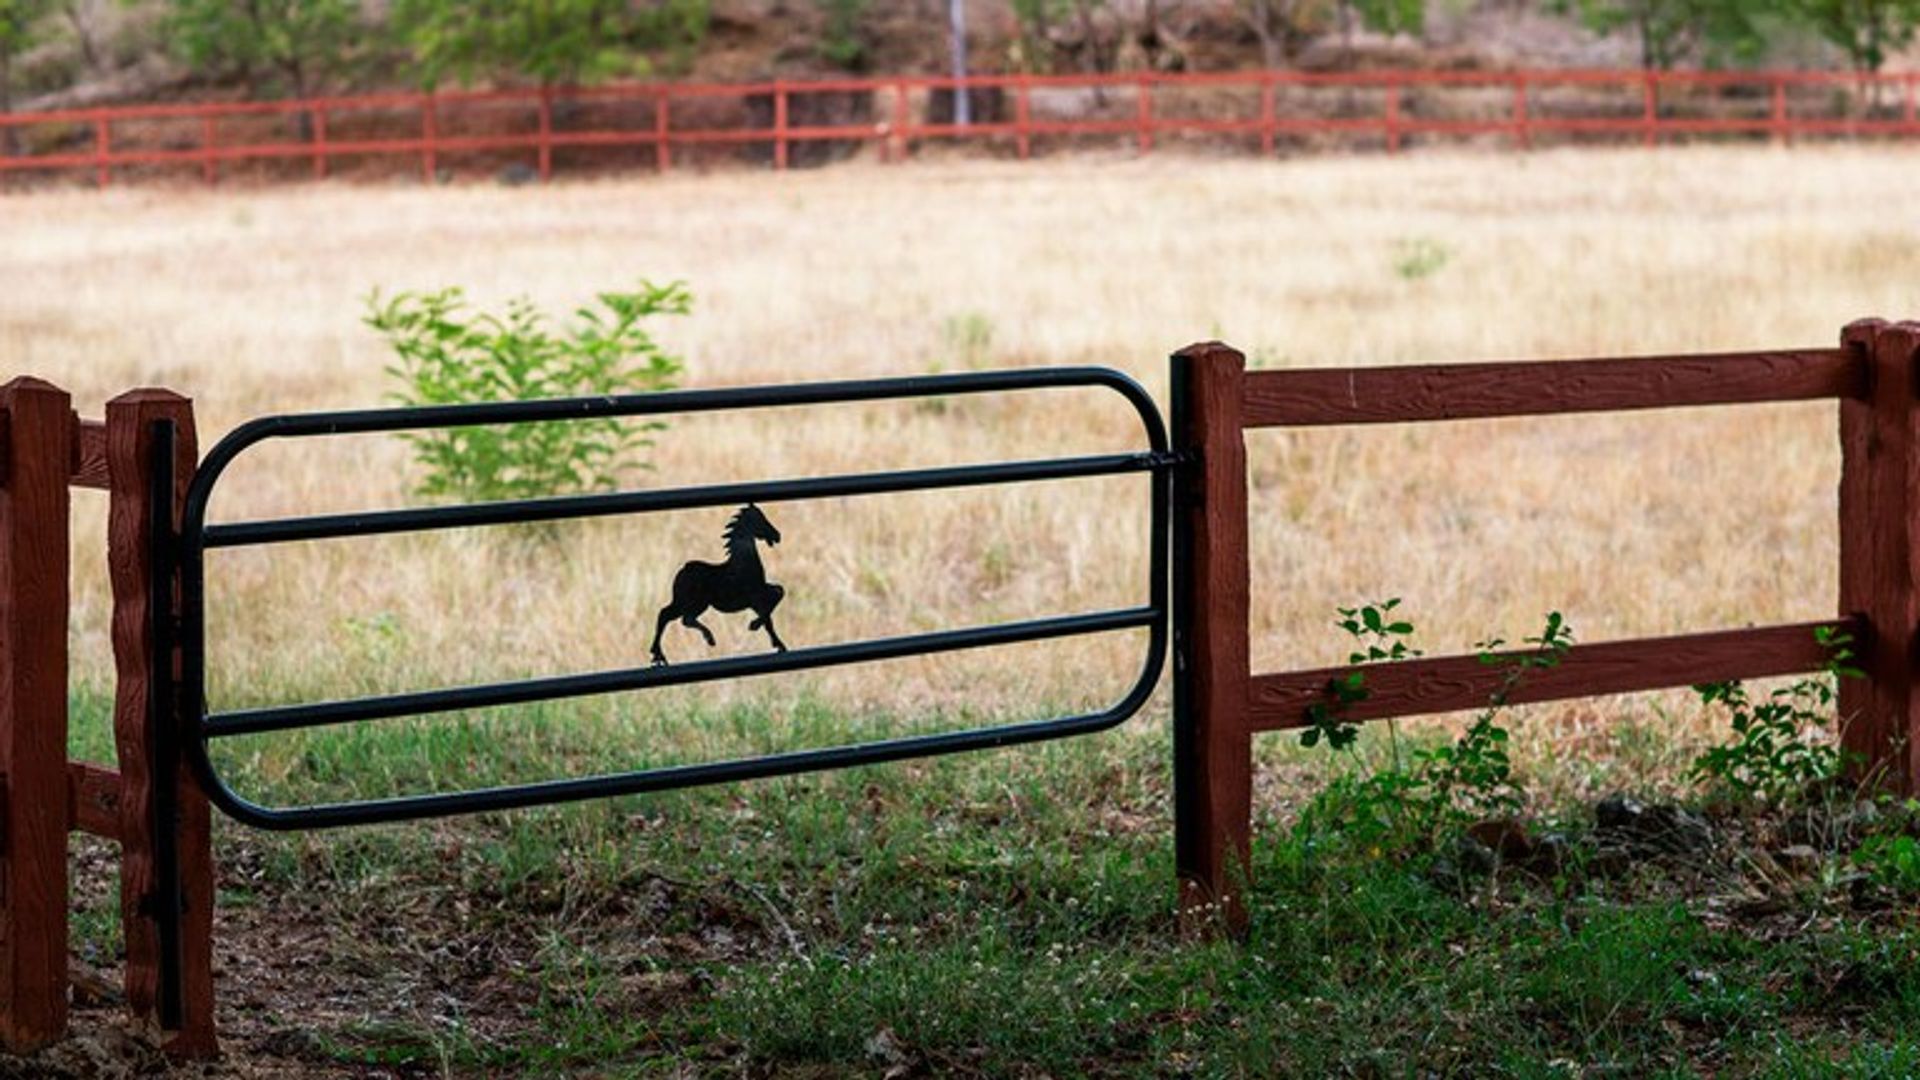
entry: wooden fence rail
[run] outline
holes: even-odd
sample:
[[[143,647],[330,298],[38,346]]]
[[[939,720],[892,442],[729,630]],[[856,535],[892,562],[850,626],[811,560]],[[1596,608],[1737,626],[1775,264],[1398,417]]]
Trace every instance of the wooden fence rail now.
[[[1243,929],[1250,853],[1252,735],[1306,726],[1310,706],[1330,701],[1328,685],[1348,667],[1258,675],[1250,670],[1246,430],[1266,427],[1405,422],[1838,398],[1841,448],[1839,614],[1835,620],[1573,646],[1558,667],[1529,673],[1509,698],[1517,704],[1817,671],[1827,659],[1814,634],[1822,625],[1853,633],[1866,678],[1841,682],[1843,741],[1871,776],[1902,792],[1920,792],[1920,702],[1914,698],[1915,633],[1920,606],[1920,324],[1867,321],[1846,328],[1841,349],[1579,361],[1248,373],[1241,353],[1219,342],[1193,346],[1173,357],[1173,428],[1188,464],[1174,537],[1179,601],[1176,606],[1176,852],[1184,909],[1190,917]],[[1367,667],[1369,697],[1342,714],[1355,721],[1482,708],[1503,674],[1469,657],[1442,657]]]
[[[1271,156],[1282,139],[1341,138],[1398,152],[1414,141],[1493,136],[1525,149],[1551,138],[1657,143],[1707,137],[1792,140],[1843,137],[1920,138],[1920,74],[1871,75],[1804,71],[1652,72],[1638,70],[1388,71],[1333,73],[1271,70],[1232,72],[783,80],[734,84],[628,84],[597,87],[380,94],[252,102],[159,104],[0,114],[0,175],[80,173],[103,187],[131,169],[194,176],[211,185],[240,164],[305,163],[313,179],[327,178],[345,161],[410,159],[428,183],[450,162],[506,158],[549,180],[559,152],[649,148],[653,169],[668,172],[679,149],[719,145],[750,149],[778,170],[794,165],[797,148],[817,144],[873,148],[883,160],[902,161],[930,142],[986,141],[1007,145],[1024,160],[1043,139],[1117,138],[1148,154],[1171,138],[1240,138]],[[937,104],[963,92],[994,105],[975,123],[956,125]],[[853,120],[816,107],[832,96],[864,102]],[[597,109],[581,127],[562,122],[562,115]]]

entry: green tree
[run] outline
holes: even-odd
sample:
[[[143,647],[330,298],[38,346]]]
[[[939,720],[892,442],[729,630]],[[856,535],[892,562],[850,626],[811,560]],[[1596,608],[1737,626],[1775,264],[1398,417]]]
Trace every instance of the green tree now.
[[[330,79],[337,76],[365,35],[365,22],[358,0],[171,0],[165,28],[171,49],[196,68],[210,74],[238,77],[257,95],[274,88],[302,98],[323,90]]]
[[[1856,71],[1865,74],[1877,72],[1891,54],[1902,50],[1912,43],[1920,23],[1920,0],[1786,0],[1787,11],[1843,51]]]
[[[37,42],[42,19],[52,6],[45,0],[0,0],[0,113],[10,112],[12,105],[11,93],[14,58]],[[4,149],[11,153],[13,146],[13,130],[8,128]]]
[[[396,31],[418,61],[421,84],[432,87],[450,78],[464,84],[501,75],[519,75],[547,85],[591,82],[647,66],[640,54],[662,50],[685,57],[704,37],[708,21],[708,0],[660,0],[638,7],[623,0],[477,0],[456,4],[438,0],[396,0],[391,13]]]
[[[819,48],[820,58],[835,66],[852,72],[865,69],[869,43],[862,23],[870,5],[870,0],[820,0],[824,21]]]
[[[1343,6],[1366,28],[1385,34],[1422,34],[1425,28],[1425,0],[1343,0]]]
[[[1584,26],[1603,36],[1630,29],[1640,40],[1642,66],[1648,70],[1664,70],[1697,58],[1716,65],[1752,63],[1764,53],[1767,42],[1767,19],[1776,13],[1777,0],[1552,0],[1550,10],[1576,16]]]

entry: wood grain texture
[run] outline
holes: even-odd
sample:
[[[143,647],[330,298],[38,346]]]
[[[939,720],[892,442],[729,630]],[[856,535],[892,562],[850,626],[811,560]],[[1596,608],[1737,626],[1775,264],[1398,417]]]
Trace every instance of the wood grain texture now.
[[[1826,661],[1825,650],[1816,642],[1815,629],[1824,624],[1863,633],[1864,628],[1851,622],[1809,623],[1572,646],[1556,667],[1530,671],[1509,695],[1508,702],[1519,704],[1652,690],[1710,682],[1794,674],[1819,670]],[[1344,715],[1355,721],[1482,709],[1507,673],[1472,656],[1452,656],[1364,666],[1369,698],[1350,707]],[[1306,727],[1308,706],[1325,701],[1328,682],[1357,669],[1338,667],[1253,677],[1248,720],[1257,732]]]
[[[1248,427],[1340,425],[1448,420],[1835,398],[1858,398],[1866,393],[1865,366],[1858,351],[1841,349],[1657,357],[1253,372],[1246,375],[1245,416]]]
[[[1241,408],[1245,357],[1225,345],[1209,343],[1190,347],[1173,356],[1175,446],[1191,457],[1177,478],[1175,570],[1180,609],[1175,621],[1175,712],[1176,862],[1183,922],[1192,931],[1243,933],[1247,924],[1243,895],[1249,876],[1251,813],[1251,737],[1244,720],[1247,697],[1249,572],[1246,457]]]
[[[107,404],[107,459],[110,478],[109,563],[114,599],[112,634],[117,674],[114,725],[122,782],[122,916],[127,958],[125,980],[128,1005],[136,1017],[157,1022],[160,981],[160,943],[153,913],[160,903],[153,845],[156,785],[171,784],[175,792],[183,910],[181,958],[184,987],[181,1028],[168,1034],[166,1049],[175,1057],[208,1058],[218,1053],[213,1018],[212,933],[214,882],[210,842],[210,808],[183,761],[173,777],[155,776],[149,749],[151,733],[163,719],[150,714],[153,644],[148,612],[152,590],[162,590],[176,614],[180,600],[178,580],[155,581],[151,559],[150,470],[153,422],[169,418],[177,425],[173,513],[176,525],[198,455],[191,402],[170,391],[147,389],[122,394]],[[173,666],[176,686],[181,661],[177,652],[160,660]]]
[[[74,420],[67,393],[36,379],[18,378],[0,388],[0,409],[8,415],[6,474],[0,489],[0,776],[5,776],[0,811],[4,858],[0,860],[0,1040],[13,1052],[34,1049],[63,1037],[67,1020],[67,706],[70,497],[68,490]]]
[[[121,778],[119,773],[103,767],[81,762],[68,762],[68,828],[115,840],[121,839],[123,824],[121,814]]]
[[[1871,398],[1843,401],[1840,412],[1842,471],[1839,493],[1840,563],[1839,606],[1842,613],[1862,619],[1871,629],[1860,652],[1866,680],[1843,680],[1839,691],[1844,745],[1864,762],[1867,775],[1895,791],[1920,794],[1920,762],[1916,762],[1916,723],[1920,723],[1914,674],[1916,619],[1920,619],[1919,574],[1920,544],[1920,402],[1916,402],[1916,359],[1920,357],[1920,323],[1889,324],[1875,320],[1852,324],[1843,332],[1843,345],[1871,365]]]
[[[76,422],[71,482],[78,487],[103,490],[109,487],[106,428],[103,422],[82,419]]]

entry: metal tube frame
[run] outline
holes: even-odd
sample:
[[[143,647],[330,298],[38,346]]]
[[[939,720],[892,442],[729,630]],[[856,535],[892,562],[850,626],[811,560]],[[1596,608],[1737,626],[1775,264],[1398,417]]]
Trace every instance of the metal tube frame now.
[[[304,414],[261,418],[235,429],[209,452],[190,483],[180,532],[157,530],[167,548],[155,557],[180,568],[183,610],[178,639],[183,659],[181,747],[211,803],[242,824],[269,830],[295,831],[451,816],[736,781],[1049,740],[1108,729],[1131,717],[1150,697],[1162,672],[1168,641],[1171,483],[1177,456],[1169,451],[1164,423],[1152,397],[1130,376],[1102,367],[1070,367],[690,391],[607,397]],[[210,714],[206,702],[205,554],[210,549],[725,505],[1128,474],[1149,474],[1151,515],[1148,602],[1143,606],[799,649],[787,652]],[[208,749],[213,738],[644,689],[1138,628],[1150,633],[1139,676],[1121,699],[1101,712],[768,755],[491,788],[278,808],[260,805],[235,792],[217,772]],[[205,520],[216,483],[236,458],[252,446],[275,439],[844,403],[1079,387],[1106,388],[1124,397],[1140,418],[1148,449],[1131,453],[321,516],[211,525]]]

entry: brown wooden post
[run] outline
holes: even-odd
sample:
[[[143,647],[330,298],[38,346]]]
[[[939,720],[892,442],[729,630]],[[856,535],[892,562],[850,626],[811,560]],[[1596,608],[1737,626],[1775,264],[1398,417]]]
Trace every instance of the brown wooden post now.
[[[75,421],[66,392],[37,379],[21,377],[0,388],[0,414],[5,418],[4,483],[0,485],[0,782],[0,989],[0,1042],[15,1053],[31,1050],[63,1037],[67,1021],[67,697],[70,504],[69,477],[75,450]]]
[[[1840,425],[1842,460],[1840,491],[1840,609],[1843,614],[1863,616],[1871,629],[1858,650],[1867,679],[1841,679],[1839,700],[1845,749],[1858,756],[1868,777],[1900,793],[1920,793],[1920,697],[1916,697],[1916,623],[1920,621],[1920,399],[1915,367],[1920,360],[1920,323],[1889,324],[1875,320],[1853,323],[1843,333],[1844,344],[1858,351],[1869,366],[1868,399],[1842,399]]]
[[[1246,717],[1249,678],[1248,617],[1247,471],[1242,420],[1244,355],[1215,341],[1191,346],[1172,356],[1172,403],[1175,446],[1186,458],[1177,481],[1173,569],[1175,582],[1174,623],[1175,839],[1180,911],[1189,929],[1243,932],[1247,921],[1243,895],[1249,872],[1251,813],[1251,736]]]
[[[152,737],[155,725],[167,718],[152,715],[154,641],[149,617],[154,589],[164,590],[170,610],[179,610],[178,580],[155,581],[151,556],[152,532],[151,474],[154,422],[170,419],[175,425],[173,515],[177,522],[197,457],[191,401],[166,390],[142,389],[123,394],[108,403],[106,413],[110,498],[109,563],[114,599],[112,635],[118,677],[114,721],[122,785],[122,915],[126,952],[125,984],[129,1010],[138,1018],[158,1026],[162,960],[157,914],[162,903],[155,857],[156,800],[161,784],[172,784],[180,875],[182,923],[178,950],[182,992],[179,1028],[168,1032],[166,1050],[177,1057],[208,1058],[218,1052],[214,1028],[211,943],[214,891],[209,806],[183,762],[174,777],[153,776]],[[178,653],[161,661],[175,666],[166,682],[178,686]]]

